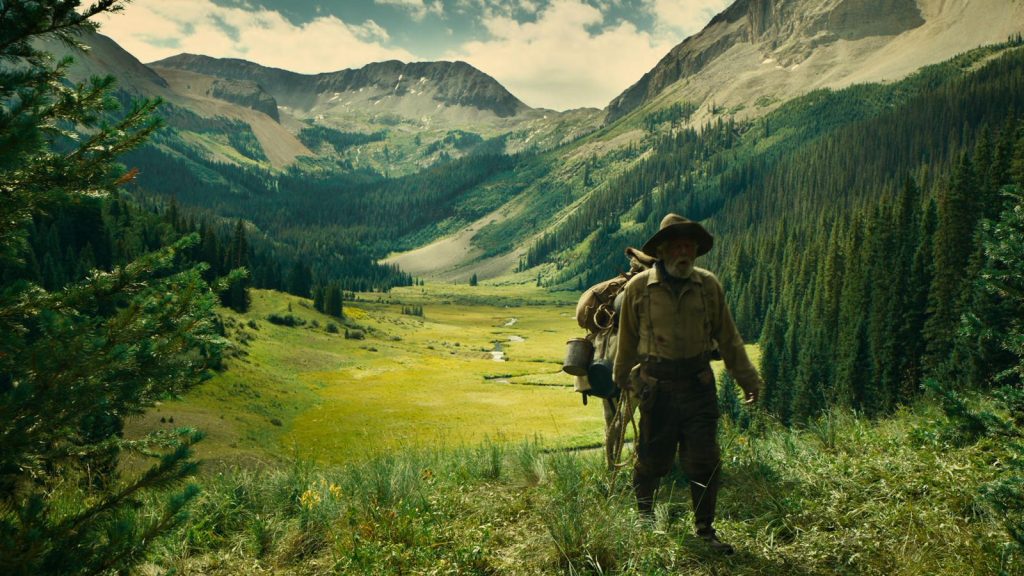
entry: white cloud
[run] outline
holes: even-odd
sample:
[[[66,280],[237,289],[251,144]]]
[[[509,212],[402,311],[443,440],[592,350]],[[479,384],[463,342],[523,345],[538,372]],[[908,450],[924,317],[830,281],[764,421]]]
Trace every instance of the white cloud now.
[[[734,2],[731,0],[646,0],[647,10],[654,16],[656,32],[661,36],[678,38],[677,43],[703,29],[715,15],[723,11]]]
[[[530,106],[563,109],[585,106],[603,107],[655,65],[674,46],[703,27],[713,15],[725,8],[731,0],[644,0],[643,8],[655,18],[654,30],[641,30],[628,20],[612,25],[599,9],[582,0],[458,0],[451,8],[465,7],[480,16],[487,38],[448,48],[443,58],[464,60],[492,76]],[[424,59],[405,49],[386,45],[392,41],[390,33],[373,19],[354,25],[324,12],[311,22],[295,25],[280,13],[250,5],[227,7],[215,5],[213,0],[135,0],[123,13],[104,18],[102,31],[145,63],[184,52],[198,53],[216,57],[233,57],[304,73],[331,71],[392,59],[411,61]],[[443,13],[443,0],[373,0],[408,9],[413,16]],[[520,22],[514,14],[535,8],[531,22]]]
[[[421,22],[429,12],[439,16],[443,14],[443,0],[426,1],[424,0],[373,0],[376,5],[389,5],[408,10],[414,19]]]
[[[533,1],[529,0],[519,0],[519,8],[525,12],[533,14],[537,12],[538,7]]]
[[[587,29],[603,24],[604,18],[599,10],[579,0],[555,0],[538,14],[536,21],[521,23],[505,16],[493,16],[483,21],[490,36],[489,40],[465,43],[445,57],[464,60],[494,77],[529,106],[562,109],[584,106],[603,107],[655,65],[678,41],[660,41],[627,21],[592,35]]]
[[[143,62],[157,60],[183,52],[202,54],[215,57],[233,57],[304,73],[322,72],[362,66],[368,63],[392,59],[415,60],[415,56],[406,50],[387,47],[380,44],[388,39],[388,32],[371,19],[360,25],[350,25],[333,16],[323,16],[301,25],[292,24],[278,12],[262,9],[217,6],[210,0],[136,0],[121,13],[103,18],[101,31]]]
[[[390,37],[386,29],[385,29],[372,20],[367,20],[362,26],[350,26],[356,36],[365,41],[371,41],[376,40],[383,41],[387,41]]]

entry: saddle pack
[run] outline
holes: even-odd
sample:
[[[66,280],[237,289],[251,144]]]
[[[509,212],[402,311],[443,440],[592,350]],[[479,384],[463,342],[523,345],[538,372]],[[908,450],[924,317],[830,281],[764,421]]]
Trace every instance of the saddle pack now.
[[[616,397],[619,391],[613,380],[613,365],[616,352],[619,306],[619,297],[629,280],[638,273],[654,265],[655,259],[637,249],[629,247],[624,252],[631,262],[630,270],[588,288],[581,296],[577,304],[576,317],[578,325],[588,332],[584,338],[575,338],[568,341],[566,358],[562,370],[576,377],[574,389],[582,394],[583,403],[587,404],[588,395],[608,399]]]

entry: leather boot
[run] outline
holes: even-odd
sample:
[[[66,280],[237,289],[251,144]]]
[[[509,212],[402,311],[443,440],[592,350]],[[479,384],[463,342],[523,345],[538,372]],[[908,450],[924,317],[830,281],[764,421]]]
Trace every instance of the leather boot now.
[[[722,541],[718,537],[713,528],[708,532],[703,533],[705,534],[698,533],[698,535],[713,552],[724,555],[732,555],[735,551],[732,545]]]
[[[658,478],[651,478],[643,476],[634,471],[633,480],[633,486],[636,497],[638,511],[641,517],[648,520],[654,520],[654,515],[653,506],[655,493],[660,483]]]
[[[700,476],[708,479],[706,484],[690,481],[691,500],[693,505],[695,522],[698,534],[709,530],[713,535],[714,531],[712,525],[714,521],[719,487],[719,475],[713,472],[710,476],[705,475]]]

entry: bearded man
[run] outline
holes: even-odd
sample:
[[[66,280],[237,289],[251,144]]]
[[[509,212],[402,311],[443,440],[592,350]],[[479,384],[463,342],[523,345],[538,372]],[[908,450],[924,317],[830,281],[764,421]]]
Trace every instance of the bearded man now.
[[[689,482],[697,534],[715,551],[730,555],[734,548],[718,538],[713,524],[720,481],[720,453],[717,437],[718,408],[715,378],[710,366],[711,355],[717,348],[727,368],[744,391],[745,403],[757,402],[762,384],[759,374],[750,361],[726,303],[721,282],[709,271],[695,267],[695,259],[711,250],[714,239],[701,224],[671,213],[662,220],[659,231],[643,246],[642,251],[659,259],[655,266],[634,276],[624,289],[619,321],[618,346],[614,367],[614,381],[637,401],[640,411],[639,437],[636,444],[637,459],[632,480],[640,516],[653,519],[654,496],[661,478],[670,471],[676,452],[679,456],[680,465]]]

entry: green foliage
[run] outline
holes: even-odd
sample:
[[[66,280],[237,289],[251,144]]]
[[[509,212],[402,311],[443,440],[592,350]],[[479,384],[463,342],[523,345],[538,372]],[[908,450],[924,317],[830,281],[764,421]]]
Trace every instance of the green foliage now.
[[[249,265],[250,255],[250,247],[246,236],[245,227],[242,221],[238,220],[224,256],[225,267],[229,270],[238,270],[244,272]],[[221,304],[238,312],[245,312],[251,304],[247,281],[241,280],[232,283],[221,295]]]
[[[697,111],[698,107],[688,102],[677,102],[665,108],[660,109],[645,116],[643,120],[643,125],[648,132],[653,132],[657,130],[659,126],[665,123],[669,123],[674,127],[679,124],[684,124],[688,122],[693,113]]]
[[[424,311],[423,306],[418,304],[402,306],[402,314],[424,318]]]
[[[259,162],[267,162],[268,159],[261,145],[250,127],[243,123],[239,129],[228,131],[228,140],[229,144],[244,156],[252,160]]]
[[[449,132],[442,138],[433,142],[426,147],[425,154],[432,154],[439,151],[443,151],[447,147],[451,147],[458,150],[463,151],[470,149],[484,142],[484,138],[477,134],[460,130],[454,130]]]
[[[741,392],[736,382],[727,372],[723,372],[719,380],[718,389],[718,405],[720,414],[733,424],[739,426],[746,426],[749,422],[749,413],[743,409],[740,399],[741,397]]]
[[[387,135],[386,131],[380,131],[368,134],[362,133],[343,132],[326,126],[316,125],[303,128],[298,135],[299,140],[309,148],[315,150],[322,144],[326,142],[337,152],[341,152],[347,148],[373,142],[385,141]]]
[[[269,314],[266,319],[271,323],[277,325],[291,327],[297,327],[305,325],[306,321],[291,314]]]
[[[341,318],[343,314],[342,293],[340,284],[336,283],[331,283],[325,288],[326,292],[324,298],[324,313],[337,318]]]
[[[988,332],[986,341],[992,341],[1011,356],[1012,362],[1002,370],[995,370],[994,379],[1001,387],[997,396],[1007,416],[987,412],[969,413],[950,391],[944,404],[956,423],[968,423],[969,431],[978,434],[984,432],[1006,440],[1010,454],[1005,471],[998,480],[987,485],[984,490],[995,511],[1003,520],[1007,530],[1017,545],[1017,555],[1024,562],[1024,195],[1017,186],[1005,190],[1006,205],[997,221],[985,221],[980,239],[987,260],[980,281],[981,287],[1000,300],[1003,323],[998,327],[978,321],[978,308],[965,313],[968,327],[964,332],[968,339],[979,332]],[[980,423],[982,431],[977,431]]]
[[[103,229],[103,205],[93,201],[134,176],[122,174],[113,160],[145,139],[160,123],[149,116],[157,102],[135,103],[121,119],[109,120],[118,103],[107,95],[114,79],[104,77],[74,86],[63,81],[70,59],[53,64],[48,55],[33,48],[33,39],[50,34],[74,45],[74,34],[96,28],[87,19],[99,13],[121,10],[123,1],[98,1],[79,13],[76,1],[8,2],[0,11],[0,61],[21,63],[0,69],[0,253],[6,259],[0,293],[0,535],[0,571],[6,574],[92,574],[125,571],[142,560],[153,539],[182,520],[184,507],[197,493],[195,486],[175,490],[196,467],[189,459],[192,444],[201,438],[195,431],[181,430],[130,441],[122,438],[122,422],[166,395],[181,393],[202,380],[218,361],[224,345],[213,310],[216,298],[202,277],[203,268],[183,266],[183,254],[198,243],[197,234],[125,262],[95,232]],[[24,241],[37,224],[44,223],[43,210],[72,215],[78,203],[89,217],[56,224],[67,232],[80,225],[82,248],[71,252],[78,268],[42,263],[47,277],[43,287],[11,273],[34,253]],[[119,468],[122,451],[159,460],[153,467],[135,475]],[[143,497],[155,499],[151,508],[138,506]]]

